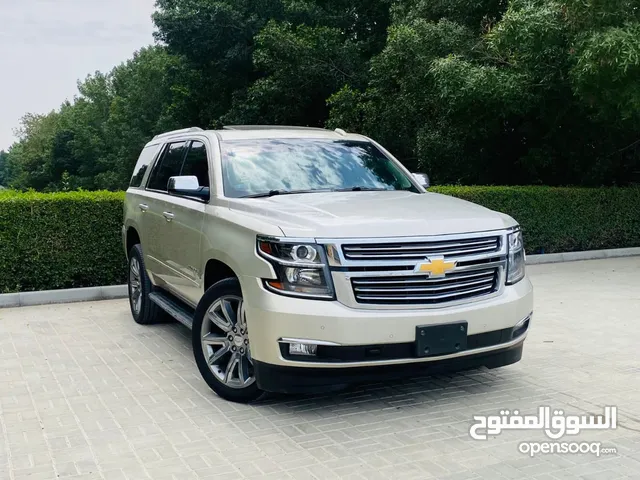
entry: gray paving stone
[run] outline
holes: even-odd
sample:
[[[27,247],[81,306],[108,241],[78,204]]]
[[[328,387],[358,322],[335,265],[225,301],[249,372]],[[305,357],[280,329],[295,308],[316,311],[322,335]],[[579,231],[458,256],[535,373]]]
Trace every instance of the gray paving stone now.
[[[71,478],[104,480],[221,479],[443,479],[589,479],[640,478],[640,367],[637,346],[640,340],[640,257],[528,266],[536,291],[533,327],[526,344],[523,360],[514,366],[491,371],[484,369],[451,375],[372,384],[331,395],[272,398],[252,406],[231,404],[216,397],[200,378],[193,360],[188,331],[176,323],[143,328],[132,321],[126,300],[0,309],[0,480]],[[543,433],[507,431],[482,443],[467,436],[473,414],[495,414],[503,407],[533,414],[540,404],[579,414],[600,412],[605,405],[618,406],[618,430],[582,432],[577,441],[598,441],[618,449],[617,456],[549,455],[531,458],[517,451],[519,442],[547,440]]]

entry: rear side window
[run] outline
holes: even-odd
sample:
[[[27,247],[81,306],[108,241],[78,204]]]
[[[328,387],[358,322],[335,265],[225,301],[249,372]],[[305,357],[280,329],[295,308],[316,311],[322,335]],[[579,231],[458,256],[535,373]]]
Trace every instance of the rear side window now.
[[[185,159],[180,175],[185,176],[192,175],[197,177],[201,187],[209,187],[209,178],[207,154],[205,145],[201,142],[197,141],[193,141]]]
[[[155,144],[144,148],[140,155],[133,172],[130,183],[131,187],[139,188],[141,185],[146,172],[156,155],[160,146],[159,144]]]
[[[179,142],[170,144],[165,148],[161,157],[156,163],[151,173],[151,176],[147,188],[155,190],[166,191],[169,178],[173,176],[179,176],[182,166],[186,142]]]

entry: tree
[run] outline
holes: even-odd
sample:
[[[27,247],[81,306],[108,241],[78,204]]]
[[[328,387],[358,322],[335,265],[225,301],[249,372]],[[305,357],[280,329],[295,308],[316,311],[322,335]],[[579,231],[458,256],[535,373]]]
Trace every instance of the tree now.
[[[4,186],[7,179],[8,162],[8,158],[9,156],[7,152],[3,150],[0,150],[0,186]]]
[[[293,123],[307,125],[322,125],[328,118],[327,97],[346,83],[359,85],[365,81],[368,59],[383,47],[389,20],[389,0],[372,0],[368,2],[354,2],[346,0],[225,0],[210,1],[195,0],[159,0],[154,20],[158,28],[156,38],[167,46],[168,50],[182,59],[194,72],[187,89],[192,100],[184,110],[189,112],[191,124],[203,127],[218,127],[225,123]]]
[[[38,190],[55,191],[63,188],[104,189],[116,190],[125,188],[138,155],[146,142],[157,132],[177,128],[181,125],[180,118],[184,100],[183,90],[180,86],[185,70],[178,59],[161,47],[149,47],[135,53],[132,59],[115,68],[107,74],[97,72],[78,84],[79,96],[72,102],[65,102],[58,111],[45,115],[26,115],[19,130],[19,140],[8,152],[9,162],[13,167],[9,180],[10,185],[16,188],[34,188]]]
[[[269,22],[256,37],[256,48],[254,54],[255,67],[265,74],[253,83],[246,91],[237,93],[231,111],[223,117],[223,123],[284,124],[323,126],[328,116],[327,98],[345,83],[361,81],[364,72],[362,67],[366,61],[360,54],[358,47],[353,41],[345,40],[341,31],[336,28],[321,26],[293,25],[287,22]]]
[[[423,169],[438,183],[586,185],[624,185],[640,179],[640,5],[636,0],[171,0],[158,0],[154,17],[157,45],[141,49],[129,60],[106,73],[96,72],[78,84],[78,96],[52,113],[24,116],[18,142],[0,157],[0,181],[17,188],[45,189],[125,189],[138,154],[145,143],[157,133],[181,127],[219,128],[226,124],[287,124],[338,127],[368,134],[385,145],[411,169]]]
[[[348,120],[356,127],[377,136],[394,147],[401,157],[429,171],[436,181],[469,183],[626,184],[640,168],[639,119],[640,42],[637,0],[596,1],[587,3],[580,1],[514,0],[507,2],[483,1],[426,2],[418,0],[399,3],[384,51],[374,59],[368,86],[364,91],[343,90],[332,97],[331,125]]]

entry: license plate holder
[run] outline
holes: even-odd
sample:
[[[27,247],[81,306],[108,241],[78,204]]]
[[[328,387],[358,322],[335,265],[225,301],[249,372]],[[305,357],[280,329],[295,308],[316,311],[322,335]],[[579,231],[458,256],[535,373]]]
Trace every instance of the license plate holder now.
[[[421,357],[444,355],[460,352],[467,349],[467,338],[468,322],[462,320],[461,322],[439,325],[416,326],[416,339],[415,344],[416,352],[416,356]]]

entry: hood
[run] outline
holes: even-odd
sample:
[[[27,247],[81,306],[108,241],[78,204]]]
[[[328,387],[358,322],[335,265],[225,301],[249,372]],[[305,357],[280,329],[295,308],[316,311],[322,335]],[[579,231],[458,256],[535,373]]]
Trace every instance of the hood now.
[[[419,194],[402,191],[324,192],[275,196],[264,198],[242,199],[229,199],[230,209],[267,219],[280,227],[285,235],[291,237],[336,238],[420,236],[476,232],[501,229],[513,226],[517,223],[509,216],[454,197],[433,193]]]

